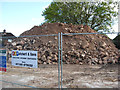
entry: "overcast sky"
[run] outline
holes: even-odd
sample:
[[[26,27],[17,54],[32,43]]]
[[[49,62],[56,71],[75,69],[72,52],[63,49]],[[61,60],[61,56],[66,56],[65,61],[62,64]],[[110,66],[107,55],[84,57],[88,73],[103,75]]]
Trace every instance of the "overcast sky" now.
[[[50,4],[52,0],[1,0],[0,3],[0,32],[4,29],[6,29],[7,32],[11,32],[15,35],[18,36],[25,31],[31,29],[33,26],[38,25],[39,25],[44,22],[44,17],[41,15],[43,10],[50,5]],[[118,23],[115,23],[115,25],[113,25],[113,28],[117,33],[118,29]],[[109,35],[110,38],[113,38],[117,35]]]

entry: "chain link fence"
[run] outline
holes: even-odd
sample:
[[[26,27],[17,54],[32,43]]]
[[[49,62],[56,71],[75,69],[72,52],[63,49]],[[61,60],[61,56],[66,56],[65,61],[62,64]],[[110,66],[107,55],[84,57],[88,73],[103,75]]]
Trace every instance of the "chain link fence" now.
[[[58,35],[56,34],[52,34],[54,35],[39,35],[25,36],[15,37],[17,38],[11,37],[2,37],[6,39],[4,39],[4,45],[6,46],[2,47],[7,50],[7,72],[3,72],[2,75],[2,83],[3,81],[2,87],[5,88],[58,88],[58,83],[61,83],[59,82],[58,81],[58,73],[60,73],[59,69],[58,68],[58,48]],[[23,67],[25,62],[20,62],[22,66],[13,66],[12,63],[12,57],[14,49],[16,52],[25,51],[32,52],[37,51],[37,59],[38,68],[32,68],[28,66],[27,67]],[[15,59],[18,60],[20,59]]]
[[[119,34],[119,32],[116,32],[112,33],[63,33],[48,35],[37,35],[14,37],[3,37],[8,39],[4,39],[4,41],[8,40],[7,41],[7,42],[8,43],[4,42],[5,47],[4,47],[7,51],[7,72],[3,73],[2,74],[3,78],[2,79],[3,84],[2,87],[5,88],[14,88],[12,87],[19,88],[71,88],[118,88],[119,83],[119,71],[118,67],[120,55],[118,50],[119,48],[119,44],[117,43],[120,43],[119,39],[113,40],[109,39],[107,35],[108,34]],[[13,66],[11,56],[12,58],[12,50],[25,51],[37,51],[38,64],[38,68],[23,67]]]
[[[63,62],[63,69],[62,73],[63,77],[62,82],[63,88],[118,88],[119,84],[119,78],[118,80],[119,72],[119,64],[120,54],[119,49],[118,47],[120,42],[120,38],[114,39],[115,40],[110,39],[107,35],[111,34],[109,35],[119,34],[119,32],[114,32],[116,33],[76,33],[62,34],[63,38],[62,40],[63,54],[62,60]]]

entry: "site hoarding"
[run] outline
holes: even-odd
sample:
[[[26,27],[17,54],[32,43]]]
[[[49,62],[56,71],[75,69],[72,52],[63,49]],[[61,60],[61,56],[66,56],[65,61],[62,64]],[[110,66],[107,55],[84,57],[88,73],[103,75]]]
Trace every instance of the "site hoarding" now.
[[[6,72],[6,50],[0,50],[0,71],[2,71]]]
[[[11,61],[12,59],[12,65],[15,66],[26,67],[35,68],[39,67],[38,66],[37,60],[38,62],[37,57],[37,51],[27,51],[19,50],[21,51],[17,50],[12,50],[12,54],[11,57],[12,55]]]

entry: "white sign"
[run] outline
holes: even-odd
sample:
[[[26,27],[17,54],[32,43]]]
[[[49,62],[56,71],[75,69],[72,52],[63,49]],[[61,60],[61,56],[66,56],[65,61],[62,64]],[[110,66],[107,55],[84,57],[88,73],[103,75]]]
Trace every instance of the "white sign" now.
[[[12,56],[11,54],[12,58],[11,61],[12,59],[12,65],[17,66],[26,67],[37,68],[38,67],[37,58],[37,51],[22,51],[16,50],[12,50]]]

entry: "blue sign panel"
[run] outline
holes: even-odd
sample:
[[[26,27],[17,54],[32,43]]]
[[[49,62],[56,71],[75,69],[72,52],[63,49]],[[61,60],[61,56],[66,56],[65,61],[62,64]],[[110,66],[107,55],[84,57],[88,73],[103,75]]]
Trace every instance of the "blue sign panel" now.
[[[6,73],[6,50],[0,50],[0,71],[5,71]]]

